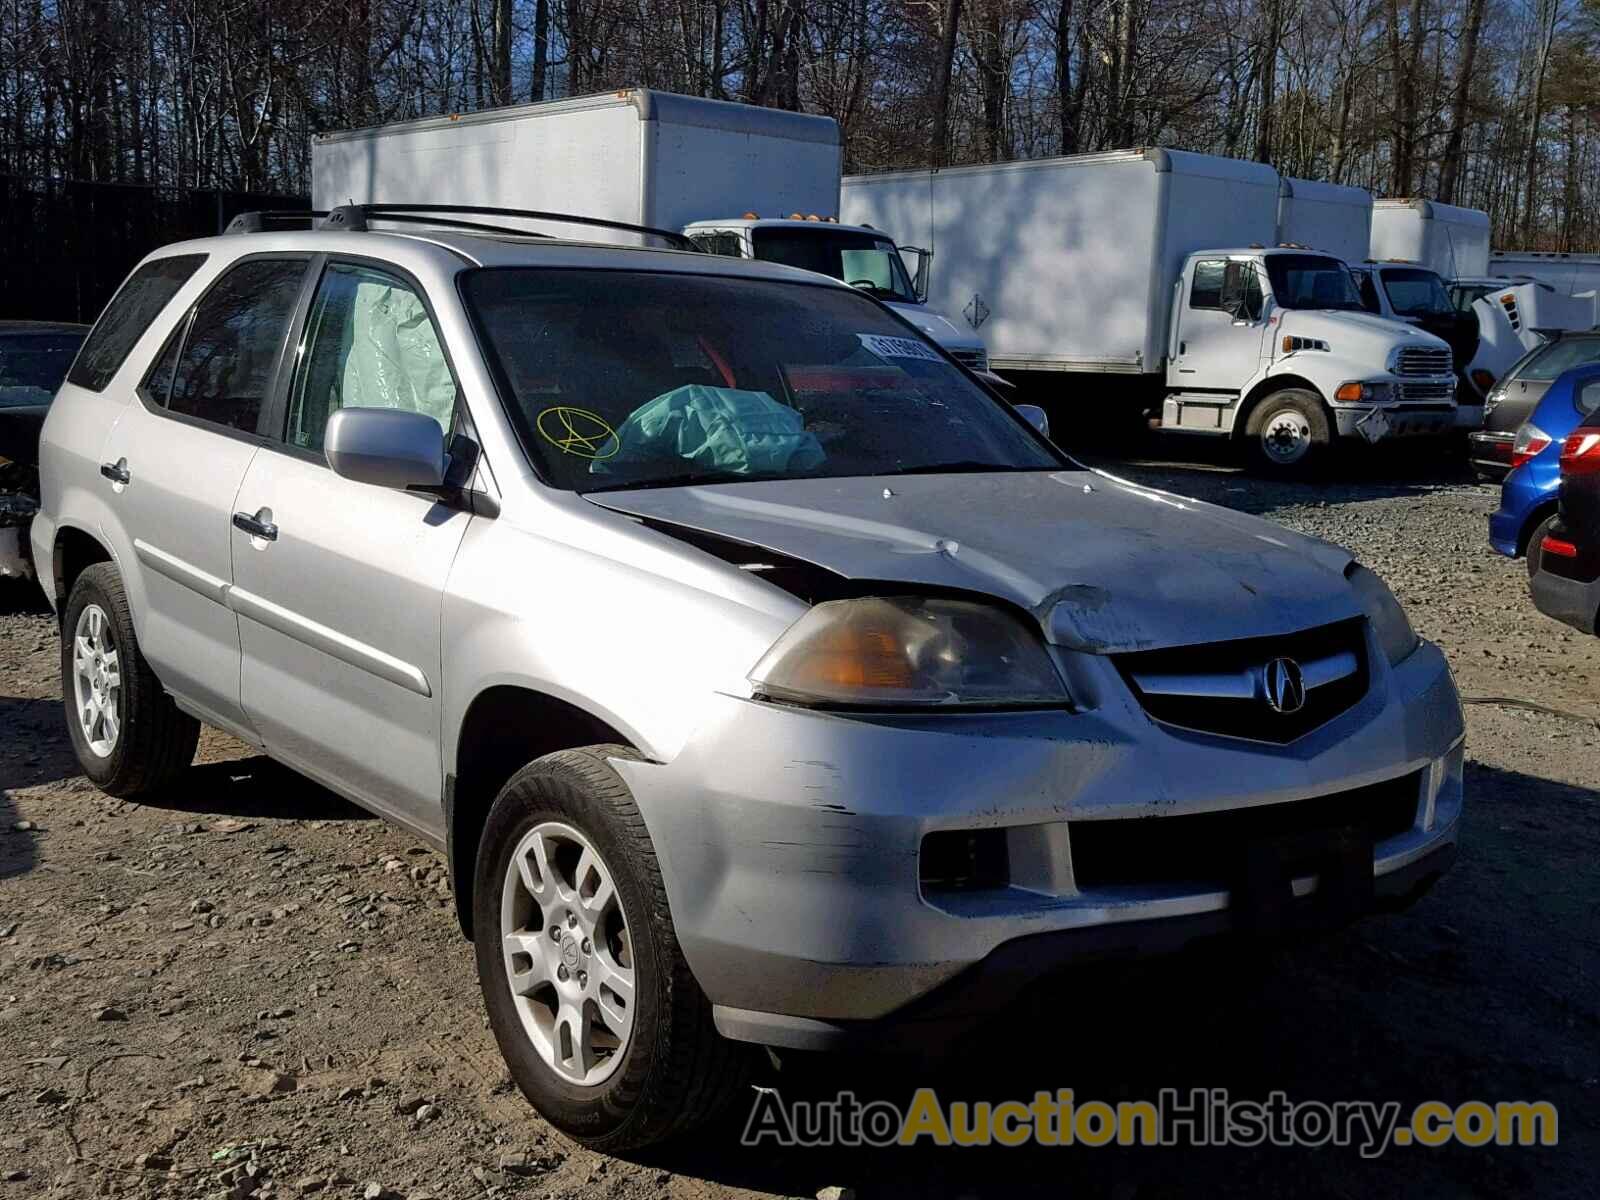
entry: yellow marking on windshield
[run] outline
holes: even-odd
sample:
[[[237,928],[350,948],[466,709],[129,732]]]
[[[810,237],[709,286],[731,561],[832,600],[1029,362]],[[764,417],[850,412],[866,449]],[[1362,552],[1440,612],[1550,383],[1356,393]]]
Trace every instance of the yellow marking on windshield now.
[[[620,440],[614,429],[599,415],[584,409],[567,406],[554,406],[541,411],[536,421],[536,428],[542,437],[564,453],[591,460],[602,460],[614,456],[620,449]]]

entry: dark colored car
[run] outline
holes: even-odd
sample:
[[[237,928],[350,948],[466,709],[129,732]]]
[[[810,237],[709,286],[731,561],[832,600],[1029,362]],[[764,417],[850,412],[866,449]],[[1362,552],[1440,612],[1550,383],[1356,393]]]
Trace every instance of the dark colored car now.
[[[0,458],[31,466],[37,463],[39,431],[47,409],[88,332],[89,326],[25,321],[0,321]]]
[[[1490,392],[1486,399],[1484,428],[1470,435],[1470,460],[1480,476],[1493,480],[1503,479],[1513,468],[1513,451],[1518,429],[1529,420],[1544,394],[1558,377],[1571,368],[1600,360],[1600,334],[1585,333],[1565,336],[1535,348],[1516,362]]]
[[[1555,517],[1560,480],[1559,461],[1566,437],[1600,410],[1600,361],[1565,370],[1547,389],[1527,420],[1518,427],[1512,447],[1511,471],[1501,484],[1500,506],[1489,518],[1490,545],[1498,552],[1512,558],[1527,554],[1530,574],[1537,568],[1542,523]]]
[[[1600,423],[1584,425],[1566,437],[1560,457],[1560,505],[1558,515],[1543,536],[1540,559],[1530,581],[1534,601],[1539,610],[1586,633],[1600,633]]]

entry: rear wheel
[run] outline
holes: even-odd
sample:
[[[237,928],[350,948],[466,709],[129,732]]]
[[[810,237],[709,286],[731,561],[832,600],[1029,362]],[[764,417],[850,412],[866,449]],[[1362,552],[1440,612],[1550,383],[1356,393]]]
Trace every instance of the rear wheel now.
[[[723,1040],[713,1027],[710,1010],[677,945],[658,860],[630,791],[607,759],[639,757],[627,747],[605,746],[553,753],[525,767],[505,786],[490,812],[480,843],[474,887],[474,942],[478,969],[492,1028],[513,1077],[529,1101],[550,1123],[586,1145],[609,1152],[636,1148],[694,1128],[716,1114],[735,1091],[744,1061],[743,1049]]]
[[[1543,553],[1542,544],[1545,536],[1556,519],[1558,514],[1550,513],[1534,526],[1526,544],[1526,564],[1530,579],[1538,572]]]
[[[129,799],[157,789],[194,760],[200,723],[177,708],[140,652],[120,575],[111,563],[98,563],[84,570],[74,584],[64,610],[61,637],[63,698],[70,738],[82,770],[103,792]]]
[[[1268,395],[1257,402],[1248,417],[1245,434],[1251,459],[1256,467],[1266,473],[1283,476],[1302,476],[1315,467],[1326,454],[1332,440],[1328,417],[1319,397],[1304,389],[1286,389]]]

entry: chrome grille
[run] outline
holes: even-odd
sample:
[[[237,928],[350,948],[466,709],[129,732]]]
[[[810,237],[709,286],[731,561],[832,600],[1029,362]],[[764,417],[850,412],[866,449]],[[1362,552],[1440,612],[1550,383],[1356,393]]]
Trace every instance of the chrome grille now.
[[[988,357],[986,349],[953,349],[949,352],[955,359],[971,370],[977,372],[986,372],[988,368]]]
[[[1221,735],[1282,744],[1290,742],[1344,713],[1367,693],[1368,677],[1364,622],[1360,618],[1290,634],[1117,655],[1116,664],[1148,715],[1161,723]],[[1276,711],[1268,697],[1270,664],[1282,659],[1294,660],[1303,680],[1303,704],[1292,711]]]
[[[1450,374],[1452,370],[1452,354],[1447,348],[1408,347],[1400,350],[1397,357],[1395,373],[1401,376],[1424,377],[1430,376],[1434,377]]]
[[[1453,401],[1455,394],[1455,383],[1433,383],[1405,382],[1399,386],[1399,398],[1402,403],[1411,404],[1448,404]]]

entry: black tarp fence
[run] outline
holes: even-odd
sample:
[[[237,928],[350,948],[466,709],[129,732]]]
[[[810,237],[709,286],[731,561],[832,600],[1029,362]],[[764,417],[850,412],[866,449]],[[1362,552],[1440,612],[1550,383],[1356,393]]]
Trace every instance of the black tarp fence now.
[[[92,322],[134,264],[156,247],[179,240],[216,234],[239,212],[261,209],[308,209],[310,200],[303,196],[25,178],[0,174],[0,319],[29,319]]]

